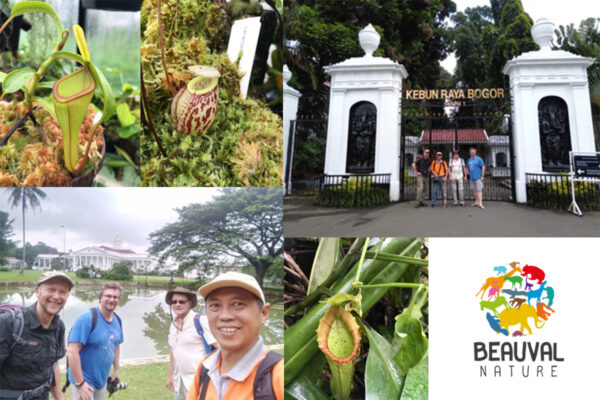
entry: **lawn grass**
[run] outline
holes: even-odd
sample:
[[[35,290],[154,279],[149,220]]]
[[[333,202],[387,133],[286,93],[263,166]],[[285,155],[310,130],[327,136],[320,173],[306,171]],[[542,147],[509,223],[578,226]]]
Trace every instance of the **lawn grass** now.
[[[165,385],[168,371],[168,363],[157,363],[138,366],[121,367],[120,380],[127,383],[128,387],[126,389],[115,392],[110,399],[118,400],[139,399],[166,400],[173,400],[173,393],[168,390]],[[63,397],[63,400],[72,400],[71,386],[69,387]],[[64,370],[61,370],[61,388],[64,383],[65,377]],[[106,397],[108,400],[108,393]]]

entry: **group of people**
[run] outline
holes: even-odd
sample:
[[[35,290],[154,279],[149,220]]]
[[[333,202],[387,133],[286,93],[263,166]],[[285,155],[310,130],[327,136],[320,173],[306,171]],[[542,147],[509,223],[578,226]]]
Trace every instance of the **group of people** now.
[[[57,271],[50,271],[43,274],[37,283],[35,290],[37,301],[30,306],[9,308],[0,312],[0,400],[48,400],[51,392],[54,399],[62,400],[62,394],[70,384],[73,400],[101,400],[105,398],[108,384],[119,382],[120,347],[124,340],[122,319],[115,312],[121,296],[122,288],[118,283],[104,283],[99,295],[99,305],[80,314],[67,336],[59,314],[67,301],[74,282],[65,274]],[[164,299],[170,307],[172,317],[168,335],[170,358],[166,387],[174,392],[174,400],[190,399],[199,400],[257,398],[283,400],[283,356],[268,350],[259,334],[261,326],[266,323],[271,308],[254,276],[236,272],[228,272],[218,276],[197,291],[205,301],[206,315],[192,311],[198,303],[196,293],[183,287],[178,287],[168,291]],[[59,360],[67,355],[67,382],[61,390]]]
[[[444,160],[442,152],[436,152],[435,159],[431,158],[430,149],[425,149],[422,154],[417,156],[412,165],[413,170],[416,174],[417,184],[416,209],[425,205],[424,198],[424,187],[431,177],[432,184],[431,207],[436,207],[438,203],[438,196],[440,196],[441,205],[446,208],[447,200],[447,192],[448,180],[453,196],[453,206],[464,206],[464,182],[469,181],[469,187],[473,192],[475,200],[472,205],[484,209],[482,192],[485,175],[485,163],[477,154],[476,148],[472,147],[470,151],[470,156],[465,163],[458,151],[454,149],[452,157],[448,163]]]

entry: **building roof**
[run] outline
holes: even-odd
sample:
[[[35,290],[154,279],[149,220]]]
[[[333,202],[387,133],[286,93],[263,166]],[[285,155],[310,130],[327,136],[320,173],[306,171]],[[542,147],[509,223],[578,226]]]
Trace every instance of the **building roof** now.
[[[484,129],[433,129],[429,130],[423,130],[420,137],[420,143],[424,144],[431,143],[437,144],[448,143],[455,143],[455,132],[457,135],[459,144],[464,144],[487,143],[489,140],[487,133]],[[430,131],[431,133],[431,139],[430,136]]]
[[[103,245],[102,245],[98,248],[105,250],[117,253],[126,254],[136,254],[133,250],[127,249],[118,249]]]

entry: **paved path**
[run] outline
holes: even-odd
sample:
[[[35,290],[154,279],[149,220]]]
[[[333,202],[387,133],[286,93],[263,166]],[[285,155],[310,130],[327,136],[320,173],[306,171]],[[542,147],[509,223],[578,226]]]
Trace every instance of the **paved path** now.
[[[556,236],[600,236],[600,212],[585,212],[582,218],[563,211],[542,210],[514,203],[502,202],[484,202],[485,210],[471,207],[427,208],[414,209],[414,203],[401,202],[370,209],[340,209],[319,207],[312,205],[312,198],[286,197],[284,201],[284,236],[289,237],[322,237],[326,236],[341,237],[382,236],[422,236],[426,237],[445,236],[509,236],[524,237],[535,236],[539,237]]]

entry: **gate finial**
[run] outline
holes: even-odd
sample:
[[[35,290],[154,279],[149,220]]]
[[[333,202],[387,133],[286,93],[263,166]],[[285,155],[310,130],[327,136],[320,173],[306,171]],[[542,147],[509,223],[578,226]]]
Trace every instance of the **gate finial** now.
[[[537,43],[541,50],[547,51],[552,49],[550,47],[552,42],[555,26],[548,18],[542,18],[537,20],[531,29],[531,33],[534,40]]]
[[[378,48],[380,41],[380,36],[371,24],[367,26],[359,32],[359,40],[361,47],[365,53],[365,57],[372,57],[374,51]]]

